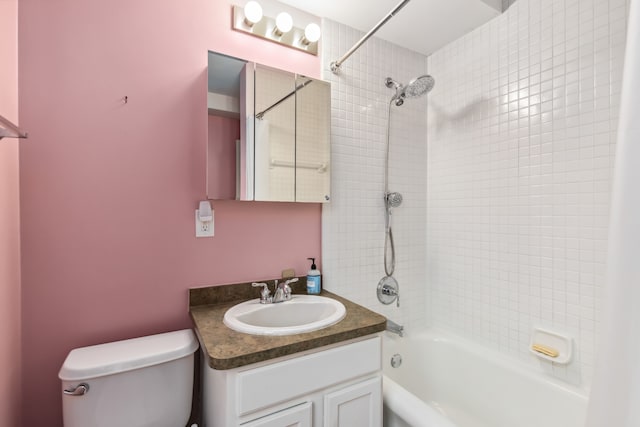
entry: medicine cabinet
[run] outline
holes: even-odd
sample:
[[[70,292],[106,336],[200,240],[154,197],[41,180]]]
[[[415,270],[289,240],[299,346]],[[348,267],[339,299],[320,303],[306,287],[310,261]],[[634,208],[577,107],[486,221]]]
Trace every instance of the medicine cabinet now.
[[[209,51],[208,56],[208,95],[207,194],[209,199],[302,202],[327,202],[330,198],[330,83]]]

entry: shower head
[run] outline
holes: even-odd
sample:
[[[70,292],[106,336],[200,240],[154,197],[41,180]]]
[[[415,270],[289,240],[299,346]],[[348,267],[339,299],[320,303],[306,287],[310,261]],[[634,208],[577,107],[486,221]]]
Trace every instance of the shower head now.
[[[414,79],[406,86],[404,88],[403,92],[407,98],[419,97],[427,93],[432,90],[435,84],[435,81],[433,77],[429,75],[423,75]]]
[[[391,207],[395,208],[400,206],[402,202],[403,199],[401,194],[397,192],[390,192],[385,194],[385,201],[387,205],[388,208],[392,208]]]
[[[389,88],[394,88],[396,91],[390,102],[395,102],[395,106],[402,106],[405,98],[413,98],[421,96],[432,90],[435,84],[435,81],[433,77],[429,75],[422,75],[410,81],[408,85],[405,86],[401,84],[389,77],[385,81],[385,85]]]

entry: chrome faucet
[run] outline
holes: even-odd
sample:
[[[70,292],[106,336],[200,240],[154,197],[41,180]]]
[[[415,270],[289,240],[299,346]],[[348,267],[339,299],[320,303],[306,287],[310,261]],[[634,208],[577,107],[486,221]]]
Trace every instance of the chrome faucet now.
[[[262,287],[260,294],[260,304],[278,303],[288,301],[291,299],[292,290],[289,284],[293,283],[298,281],[298,278],[294,278],[278,284],[278,280],[274,280],[274,295],[272,296],[270,295],[270,291],[266,283],[252,283],[252,287]]]

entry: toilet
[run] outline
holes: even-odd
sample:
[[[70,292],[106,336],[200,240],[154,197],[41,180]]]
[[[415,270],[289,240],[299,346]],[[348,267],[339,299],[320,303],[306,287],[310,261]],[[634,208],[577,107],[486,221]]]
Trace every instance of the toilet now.
[[[199,343],[191,329],[172,332],[74,349],[68,354],[59,373],[62,385],[63,418],[65,427],[185,427],[190,418],[193,389],[194,355]]]

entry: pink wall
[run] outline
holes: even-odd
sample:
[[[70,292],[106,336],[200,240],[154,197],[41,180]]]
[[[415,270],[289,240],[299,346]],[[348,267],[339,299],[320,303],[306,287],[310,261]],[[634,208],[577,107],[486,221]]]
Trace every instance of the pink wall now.
[[[18,170],[19,160],[18,149],[20,141],[6,138],[0,141],[0,367],[0,414],[0,426],[20,426],[21,340],[20,315],[21,311],[20,292],[20,269],[19,174]],[[17,37],[18,9],[17,0],[0,0],[0,76],[0,115],[16,123],[18,122],[18,41]]]
[[[223,1],[199,0],[190,1],[120,0],[33,0],[20,2],[20,123],[30,131],[30,139],[22,147],[20,160],[22,243],[24,425],[56,427],[61,425],[60,389],[57,372],[70,348],[192,326],[187,313],[187,288],[279,276],[281,269],[292,266],[299,274],[307,270],[306,256],[320,256],[320,205],[314,204],[215,202],[215,238],[195,239],[193,211],[205,196],[205,166],[207,134],[206,85],[207,48],[317,77],[321,71],[318,58],[230,31],[230,6]]]

